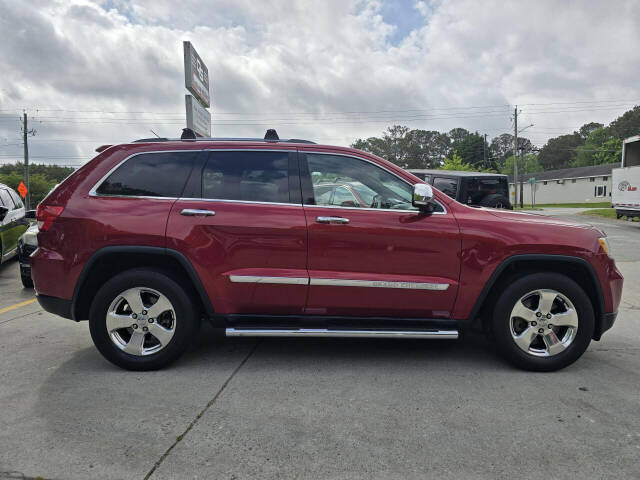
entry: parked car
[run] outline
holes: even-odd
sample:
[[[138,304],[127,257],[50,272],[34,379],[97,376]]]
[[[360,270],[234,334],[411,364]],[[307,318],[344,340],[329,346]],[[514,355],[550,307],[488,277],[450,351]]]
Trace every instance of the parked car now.
[[[18,239],[28,227],[28,222],[25,218],[25,210],[24,205],[18,194],[8,186],[0,183],[0,264],[17,255]]]
[[[18,259],[20,267],[20,272],[22,284],[26,288],[33,288],[33,282],[31,277],[30,256],[37,248],[37,239],[38,229],[37,224],[34,223],[22,234],[18,241]],[[35,219],[35,211],[30,211],[26,213],[28,218],[28,213],[33,212]]]
[[[129,370],[159,369],[180,357],[196,334],[201,319],[207,319],[231,336],[318,336],[456,339],[463,330],[486,330],[505,358],[523,369],[551,371],[570,365],[614,323],[624,281],[611,256],[605,234],[593,227],[537,215],[470,207],[447,196],[401,168],[374,155],[349,148],[317,145],[303,140],[156,139],[108,147],[63,182],[38,205],[38,248],[31,257],[32,275],[39,302],[45,310],[77,321],[86,320],[96,348],[111,362]],[[322,179],[338,179],[334,183],[370,189],[376,198],[359,206],[332,205],[322,195]]]
[[[509,200],[508,178],[506,175],[477,172],[444,170],[424,169],[409,169],[410,172],[438,189],[444,193],[460,202],[468,205],[495,208],[514,209]]]

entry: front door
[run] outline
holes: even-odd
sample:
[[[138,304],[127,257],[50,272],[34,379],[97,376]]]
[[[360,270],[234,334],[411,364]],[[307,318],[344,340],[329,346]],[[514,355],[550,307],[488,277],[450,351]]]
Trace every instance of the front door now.
[[[361,316],[419,318],[450,318],[458,286],[461,247],[459,229],[455,218],[439,202],[434,213],[424,214],[411,205],[412,185],[394,174],[367,160],[350,156],[316,153],[301,154],[301,168],[304,208],[307,219],[309,236],[309,251],[308,266],[310,279],[309,294],[305,312],[312,315]],[[323,194],[329,185],[333,188],[343,187],[357,196],[357,207],[353,207],[354,199],[343,205],[328,204],[329,197]]]
[[[211,300],[215,312],[219,314],[246,314],[299,315],[303,312],[308,286],[308,277],[306,268],[307,250],[307,234],[305,218],[301,203],[296,149],[283,150],[212,150],[203,167],[194,169],[195,179],[190,179],[185,194],[173,206],[167,227],[167,247],[184,253],[196,270]]]

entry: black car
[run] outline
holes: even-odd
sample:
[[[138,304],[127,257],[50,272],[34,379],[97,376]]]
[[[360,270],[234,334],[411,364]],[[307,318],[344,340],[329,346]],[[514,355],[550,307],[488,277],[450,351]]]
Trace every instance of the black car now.
[[[25,210],[24,205],[18,194],[13,190],[4,184],[0,184],[0,264],[15,256],[18,252],[18,241],[20,237],[26,230],[29,224],[25,217]]]
[[[497,208],[514,209],[509,200],[509,191],[507,175],[465,171],[440,170],[432,169],[408,169],[409,172],[425,181],[444,193],[462,203],[469,205]]]

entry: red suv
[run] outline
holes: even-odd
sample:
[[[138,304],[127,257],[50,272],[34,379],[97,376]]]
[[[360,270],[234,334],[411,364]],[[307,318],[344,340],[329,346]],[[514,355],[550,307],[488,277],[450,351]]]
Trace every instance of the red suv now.
[[[226,139],[171,140],[155,139],[108,147],[57,187],[38,207],[38,249],[30,258],[39,302],[45,310],[76,321],[87,320],[96,348],[112,363],[133,370],[157,369],[180,357],[196,334],[202,318],[208,320],[231,336],[321,336],[455,339],[463,329],[485,330],[509,362],[529,370],[549,371],[571,364],[614,323],[624,281],[609,254],[606,235],[592,227],[535,215],[466,206],[435,190],[398,166],[365,152],[298,140]],[[358,201],[336,204],[326,192],[329,184],[357,193]]]

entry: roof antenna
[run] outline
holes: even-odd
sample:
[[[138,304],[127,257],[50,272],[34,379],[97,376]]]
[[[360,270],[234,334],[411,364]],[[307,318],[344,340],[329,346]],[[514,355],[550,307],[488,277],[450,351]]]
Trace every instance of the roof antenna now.
[[[150,128],[150,132],[154,134],[157,138],[161,138],[156,132],[151,129]]]
[[[181,140],[194,140],[196,139],[196,135],[195,133],[192,129],[188,128],[183,128],[182,131]]]
[[[268,129],[266,132],[264,139],[264,140],[271,141],[279,140],[279,137],[275,129]]]

